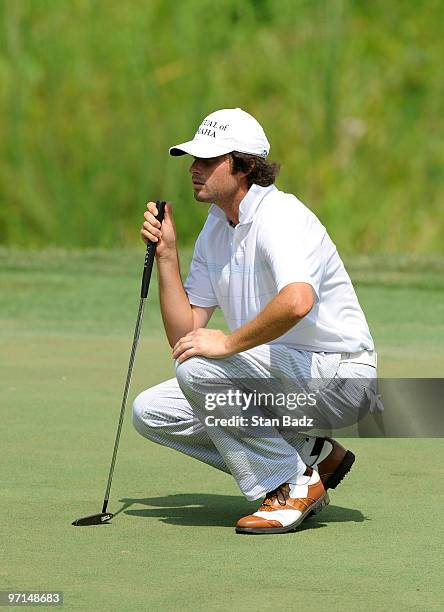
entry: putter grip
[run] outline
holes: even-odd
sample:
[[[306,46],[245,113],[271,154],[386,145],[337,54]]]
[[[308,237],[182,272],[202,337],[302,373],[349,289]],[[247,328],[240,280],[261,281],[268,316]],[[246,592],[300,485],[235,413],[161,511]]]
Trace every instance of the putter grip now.
[[[155,254],[157,243],[152,241],[148,241],[147,246],[144,265],[141,288],[141,298],[145,298],[147,297]],[[162,223],[164,217],[165,207],[166,201],[156,201],[156,205],[158,212],[156,218]]]

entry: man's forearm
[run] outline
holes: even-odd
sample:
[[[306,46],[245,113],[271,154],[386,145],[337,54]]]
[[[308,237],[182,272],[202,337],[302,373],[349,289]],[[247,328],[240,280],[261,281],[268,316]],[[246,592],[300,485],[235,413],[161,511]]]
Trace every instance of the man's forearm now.
[[[289,285],[270,301],[268,305],[251,321],[243,325],[228,336],[228,341],[230,353],[235,354],[274,340],[287,332],[303,318],[310,310],[313,304],[311,289],[307,290],[304,297],[290,285]]]
[[[193,329],[193,312],[183,286],[180,273],[179,261],[177,251],[165,257],[158,258],[157,262],[159,281],[159,294],[162,317],[168,340],[172,347],[179,339]]]

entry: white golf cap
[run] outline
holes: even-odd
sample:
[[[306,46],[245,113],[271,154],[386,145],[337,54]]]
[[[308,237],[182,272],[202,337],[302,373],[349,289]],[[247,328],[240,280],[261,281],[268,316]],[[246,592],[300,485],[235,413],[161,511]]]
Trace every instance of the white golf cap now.
[[[264,158],[269,154],[270,146],[263,129],[256,119],[240,108],[224,109],[213,112],[203,120],[192,140],[174,146],[169,149],[170,155],[177,156],[188,154],[200,158],[212,158],[234,151],[256,155]]]

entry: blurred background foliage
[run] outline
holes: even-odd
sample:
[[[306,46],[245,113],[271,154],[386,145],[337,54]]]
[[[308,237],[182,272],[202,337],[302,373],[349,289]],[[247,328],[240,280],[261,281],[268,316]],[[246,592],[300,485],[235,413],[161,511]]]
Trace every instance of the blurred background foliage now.
[[[203,116],[218,108],[240,106],[259,118],[272,144],[270,157],[283,164],[277,186],[296,195],[316,212],[343,253],[444,253],[444,151],[442,135],[443,100],[444,2],[434,0],[201,0],[0,0],[0,243],[9,246],[113,247],[136,244],[146,200],[161,198],[173,201],[182,244],[192,243],[206,215],[206,207],[193,201],[188,172],[189,158],[171,159],[167,154],[168,147],[191,137]]]

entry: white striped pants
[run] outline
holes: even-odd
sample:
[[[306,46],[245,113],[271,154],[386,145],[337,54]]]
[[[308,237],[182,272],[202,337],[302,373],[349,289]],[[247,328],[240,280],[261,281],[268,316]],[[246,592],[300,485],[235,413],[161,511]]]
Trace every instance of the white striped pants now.
[[[242,493],[250,500],[258,499],[296,475],[302,474],[306,468],[303,455],[307,437],[305,432],[278,430],[272,427],[261,429],[260,435],[245,435],[241,428],[222,426],[208,426],[205,421],[209,414],[205,404],[206,395],[217,387],[217,392],[239,386],[239,381],[245,380],[248,388],[252,381],[273,381],[273,391],[292,392],[310,393],[312,379],[326,381],[326,389],[322,391],[316,409],[336,427],[341,423],[346,426],[357,421],[359,412],[368,400],[365,389],[376,376],[376,369],[367,365],[340,362],[340,354],[316,353],[298,350],[279,344],[260,346],[224,359],[211,359],[198,356],[190,358],[176,367],[176,378],[168,380],[139,394],[133,403],[133,424],[140,434],[152,441],[170,447],[233,475]],[[217,408],[210,413],[216,417],[227,417],[226,409]],[[230,408],[230,415],[243,413],[242,408]],[[343,379],[354,379],[352,387],[343,384]],[[303,408],[308,416],[310,408]]]

